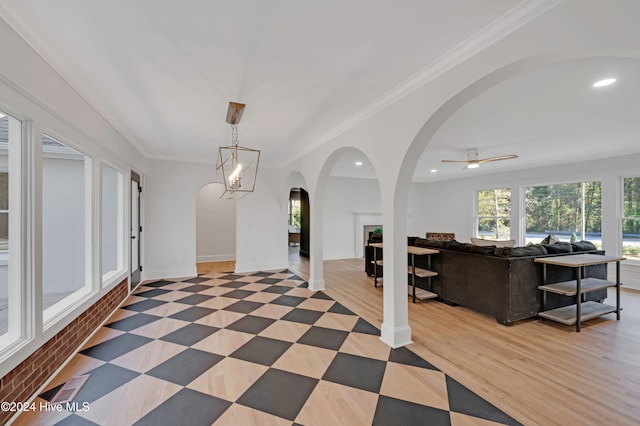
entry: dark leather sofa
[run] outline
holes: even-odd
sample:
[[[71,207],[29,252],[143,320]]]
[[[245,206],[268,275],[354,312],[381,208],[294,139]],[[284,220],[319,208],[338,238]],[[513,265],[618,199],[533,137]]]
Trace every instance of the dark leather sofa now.
[[[411,238],[408,244],[439,249],[440,253],[432,256],[431,270],[437,272],[439,276],[433,278],[431,290],[439,295],[439,299],[449,304],[463,306],[495,317],[498,322],[505,325],[511,325],[516,321],[536,316],[542,309],[542,292],[536,288],[543,283],[542,264],[533,262],[536,257],[567,255],[582,253],[605,254],[588,242],[551,244],[509,248],[481,247],[455,241],[448,242]],[[547,265],[547,282],[552,283],[575,279],[575,269]],[[545,309],[549,309],[574,304],[576,298],[547,293]],[[585,276],[607,279],[606,264],[586,267]],[[601,301],[607,297],[606,289],[585,294],[585,300]],[[425,267],[423,260],[416,256],[416,266]],[[426,289],[427,281],[418,281],[417,285]],[[367,256],[372,255],[372,251],[368,250]]]

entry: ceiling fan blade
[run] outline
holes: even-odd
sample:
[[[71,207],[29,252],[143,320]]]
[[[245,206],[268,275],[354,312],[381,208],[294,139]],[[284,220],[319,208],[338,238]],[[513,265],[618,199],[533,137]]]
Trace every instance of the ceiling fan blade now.
[[[441,160],[441,162],[447,162],[462,163],[466,163],[470,161],[468,160]]]
[[[479,163],[484,163],[488,162],[505,160],[518,158],[518,155],[502,155],[504,156],[488,157],[490,158],[480,159],[476,161]]]

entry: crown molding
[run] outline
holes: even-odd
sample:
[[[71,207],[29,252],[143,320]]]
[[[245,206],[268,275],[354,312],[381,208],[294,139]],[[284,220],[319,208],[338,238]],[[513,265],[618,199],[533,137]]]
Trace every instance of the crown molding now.
[[[61,61],[54,55],[47,54],[46,43],[34,32],[29,29],[30,25],[22,18],[20,14],[11,3],[0,3],[0,16],[18,35],[27,44],[47,63],[60,78],[86,102],[91,106],[98,115],[119,135],[145,158],[151,158],[151,152],[146,145],[141,142],[118,120],[99,107],[99,103],[95,101],[80,89],[76,84],[65,77],[67,75],[72,75],[65,66],[65,61]],[[21,93],[29,94],[30,99],[46,109],[75,130],[80,130],[68,120],[47,106],[41,101],[23,88],[20,88]],[[15,84],[11,83],[12,86],[17,87]]]

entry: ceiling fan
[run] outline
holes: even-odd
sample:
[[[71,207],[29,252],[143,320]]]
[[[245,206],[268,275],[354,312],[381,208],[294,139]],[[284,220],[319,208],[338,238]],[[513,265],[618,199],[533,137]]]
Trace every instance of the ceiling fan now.
[[[508,155],[498,156],[480,159],[478,153],[478,149],[471,149],[467,151],[467,160],[441,160],[441,162],[458,162],[465,163],[464,169],[478,168],[480,164],[496,161],[512,159],[518,158],[518,155]]]

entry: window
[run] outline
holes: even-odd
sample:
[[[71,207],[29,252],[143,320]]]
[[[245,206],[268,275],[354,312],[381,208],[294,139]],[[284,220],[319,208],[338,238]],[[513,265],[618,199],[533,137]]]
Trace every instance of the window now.
[[[301,224],[300,189],[296,188],[290,191],[290,194],[288,206],[288,225],[292,226],[299,230],[301,228]]]
[[[114,275],[123,270],[124,260],[124,249],[123,245],[124,239],[124,216],[123,193],[123,173],[120,172],[106,165],[103,165],[102,172],[102,213],[101,217],[102,223],[102,276],[103,282],[107,282]]]
[[[640,261],[640,177],[633,177],[623,179],[623,206],[622,229],[622,253],[627,258]]]
[[[553,234],[562,241],[587,240],[591,241],[597,246],[601,246],[601,182],[597,181],[587,182],[547,185],[526,188],[525,196],[526,212],[526,241],[538,243],[549,234]]]
[[[511,188],[501,188],[499,189],[491,189],[478,191],[477,196],[477,224],[476,233],[478,237],[495,240],[510,240],[511,195]]]
[[[9,221],[9,182],[8,180],[9,176],[8,171],[0,171],[0,252],[8,252]]]
[[[90,180],[90,160],[83,154],[43,134],[42,145],[43,155],[42,186],[42,283],[44,315],[46,321],[68,306],[73,300],[70,296],[82,289],[91,282],[89,269],[91,245],[86,243],[91,234],[88,230],[88,207],[89,203],[86,194],[86,189]]]
[[[20,199],[22,194],[20,178],[22,134],[22,122],[0,111],[0,348],[5,346],[21,337],[21,305],[20,301],[23,288],[22,284],[21,265],[22,260],[20,247],[21,233],[10,231],[21,227],[20,216]]]

